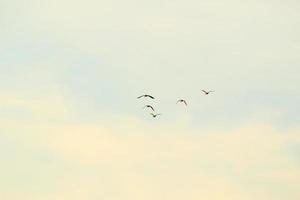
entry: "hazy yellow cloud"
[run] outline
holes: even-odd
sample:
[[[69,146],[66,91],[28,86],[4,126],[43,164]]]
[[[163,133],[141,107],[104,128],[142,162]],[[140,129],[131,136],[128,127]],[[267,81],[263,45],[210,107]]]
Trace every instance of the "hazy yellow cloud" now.
[[[289,142],[300,142],[300,140],[297,134],[298,130],[289,130],[285,132],[276,131],[271,126],[267,126],[254,124],[231,131],[224,132],[218,131],[206,131],[189,128],[167,127],[155,127],[138,120],[125,120],[116,126],[113,122],[98,121],[100,123],[86,124],[82,123],[57,126],[40,127],[40,131],[52,134],[43,135],[45,142],[45,146],[56,151],[63,156],[70,157],[80,160],[81,158],[87,161],[96,161],[97,156],[106,159],[113,159],[115,155],[120,157],[141,154],[143,154],[140,159],[150,158],[156,154],[162,156],[185,156],[192,152],[202,156],[230,162],[234,165],[238,166],[242,165],[252,167],[251,165],[263,162],[267,159],[271,159],[274,161],[284,155],[282,152]]]
[[[63,96],[56,93],[57,94],[38,95],[40,96],[34,95],[15,94],[5,95],[0,95],[0,101],[1,107],[2,109],[13,110],[17,109],[18,110],[27,112],[31,115],[35,117],[55,117],[59,116],[59,118],[66,118],[69,114],[68,106],[67,108],[66,105],[65,100]]]
[[[67,163],[75,168],[81,167],[85,170],[79,170],[76,174],[68,175],[58,182],[58,188],[53,192],[48,192],[33,196],[29,192],[28,199],[97,199],[101,198],[112,199],[185,199],[232,200],[248,200],[252,199],[265,200],[278,200],[287,195],[290,200],[298,199],[300,194],[297,188],[300,182],[300,173],[299,164],[295,157],[288,149],[290,144],[300,144],[299,129],[282,131],[274,130],[272,126],[253,124],[230,131],[204,131],[200,129],[173,126],[165,127],[160,125],[154,126],[137,119],[124,118],[120,120],[100,120],[96,123],[71,123],[67,124],[47,123],[20,126],[15,130],[23,131],[24,137],[31,138],[23,140],[23,145],[34,146],[38,151],[51,153],[54,157]],[[12,129],[12,124],[5,126],[6,130]]]

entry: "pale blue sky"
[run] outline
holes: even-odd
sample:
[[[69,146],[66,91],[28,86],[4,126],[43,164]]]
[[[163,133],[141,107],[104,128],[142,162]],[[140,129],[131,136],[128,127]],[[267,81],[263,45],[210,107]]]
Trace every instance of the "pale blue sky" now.
[[[133,98],[146,91],[161,99],[159,106],[163,112],[174,114],[173,103],[179,98],[187,98],[195,107],[189,111],[194,120],[200,119],[208,123],[216,123],[226,120],[232,124],[240,120],[245,120],[262,111],[264,115],[261,120],[272,120],[273,112],[280,113],[275,122],[284,126],[299,124],[298,114],[300,94],[298,90],[299,80],[298,76],[300,60],[299,55],[300,47],[298,22],[299,18],[296,1],[256,1],[250,2],[224,1],[191,1],[184,3],[179,1],[142,3],[131,1],[126,4],[90,1],[83,6],[81,2],[64,1],[59,3],[44,1],[29,1],[25,3],[10,1],[2,1],[0,22],[4,28],[1,32],[1,50],[2,86],[7,89],[20,87],[24,90],[48,90],[47,86],[39,83],[40,79],[36,79],[34,75],[30,76],[32,70],[40,71],[39,77],[47,73],[49,86],[53,82],[64,88],[65,92],[80,103],[87,101],[91,102],[81,112],[91,109],[97,113],[103,112],[112,114],[133,115],[132,108],[136,103]],[[200,93],[201,88],[216,89],[216,95],[208,101]],[[35,89],[31,85],[37,85]]]

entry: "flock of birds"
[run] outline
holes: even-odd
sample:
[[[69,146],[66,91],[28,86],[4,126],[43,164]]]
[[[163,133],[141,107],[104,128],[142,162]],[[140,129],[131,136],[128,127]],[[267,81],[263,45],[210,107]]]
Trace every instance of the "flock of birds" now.
[[[154,113],[156,112],[154,108],[152,108],[154,107],[150,105],[146,105],[142,108],[145,109],[145,108],[150,109],[154,112],[149,113],[151,114],[150,115],[154,118],[155,118],[160,115],[163,115],[160,113]],[[142,95],[136,98],[138,99],[143,98],[145,98],[156,99],[152,96],[147,94],[143,94],[145,95]],[[188,105],[186,100],[183,99],[179,99],[176,104],[181,103],[185,105],[186,106]],[[203,95],[208,95],[212,92],[215,92],[212,90],[208,91],[204,90],[200,90],[205,94]]]

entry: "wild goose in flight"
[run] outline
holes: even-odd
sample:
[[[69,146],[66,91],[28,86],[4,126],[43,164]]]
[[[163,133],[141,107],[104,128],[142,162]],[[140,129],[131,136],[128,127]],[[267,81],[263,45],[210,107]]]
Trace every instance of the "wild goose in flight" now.
[[[184,103],[187,107],[187,102],[183,99],[181,99],[176,102],[178,103]]]
[[[155,118],[160,115],[162,114],[158,114],[150,113],[151,114],[153,118]]]
[[[146,105],[142,108],[149,108],[153,110],[153,112],[155,112],[154,108],[150,105]]]
[[[136,98],[139,98],[137,99],[144,97],[144,98],[148,97],[152,99],[155,99],[153,96],[145,94],[146,95],[142,95]]]
[[[215,92],[213,91],[208,91],[202,90],[202,93],[203,91],[205,95],[207,95],[212,92]]]

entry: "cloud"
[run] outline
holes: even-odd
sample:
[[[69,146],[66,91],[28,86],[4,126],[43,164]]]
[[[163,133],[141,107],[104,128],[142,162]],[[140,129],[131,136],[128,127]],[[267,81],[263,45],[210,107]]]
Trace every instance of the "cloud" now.
[[[256,124],[252,124],[229,131],[207,131],[185,127],[154,125],[132,118],[123,118],[119,120],[100,120],[95,123],[43,123],[36,125],[27,125],[17,127],[24,132],[23,145],[33,146],[37,151],[50,153],[57,159],[74,169],[66,173],[64,178],[53,183],[57,184],[53,192],[45,192],[36,198],[51,199],[97,199],[101,198],[112,199],[180,199],[245,200],[251,199],[266,200],[278,200],[284,197],[295,200],[300,196],[296,187],[299,183],[300,177],[299,164],[295,156],[287,149],[291,143],[300,145],[299,128],[283,131],[276,130],[271,126]],[[10,129],[9,125],[6,125],[6,130]]]
[[[118,157],[134,154],[145,153],[140,159],[150,158],[155,154],[168,157],[169,156],[184,156],[194,153],[209,158],[213,158],[217,160],[228,161],[237,166],[242,165],[246,166],[263,162],[272,156],[276,156],[272,160],[280,157],[283,150],[289,142],[299,142],[296,132],[292,130],[282,133],[275,130],[270,126],[253,124],[230,131],[213,131],[211,130],[204,132],[200,129],[195,129],[184,127],[162,127],[164,126],[154,127],[140,120],[123,118],[122,122],[119,121],[117,126],[112,122],[99,121],[98,124],[88,124],[81,123],[50,127],[46,127],[46,131],[50,133],[45,139],[48,147],[66,156],[82,158],[96,160],[96,156],[107,155],[107,159],[113,159],[114,155]],[[160,149],[152,149],[155,142]]]
[[[26,116],[37,118],[41,117],[46,118],[54,118],[58,116],[61,118],[65,118],[69,115],[69,111],[65,104],[65,100],[63,96],[59,95],[32,96],[12,94],[13,95],[0,95],[1,110],[7,110],[7,114],[10,115],[14,111],[18,111],[14,117],[18,118],[18,115],[23,112],[28,114]],[[6,113],[2,113],[0,116],[4,118]]]

